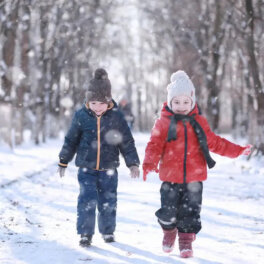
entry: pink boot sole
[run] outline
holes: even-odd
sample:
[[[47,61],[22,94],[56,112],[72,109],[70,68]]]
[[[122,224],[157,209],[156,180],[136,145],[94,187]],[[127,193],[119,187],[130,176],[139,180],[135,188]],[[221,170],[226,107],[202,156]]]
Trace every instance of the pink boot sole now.
[[[183,249],[180,253],[180,257],[183,258],[189,258],[193,257],[193,251],[188,249],[184,250]]]

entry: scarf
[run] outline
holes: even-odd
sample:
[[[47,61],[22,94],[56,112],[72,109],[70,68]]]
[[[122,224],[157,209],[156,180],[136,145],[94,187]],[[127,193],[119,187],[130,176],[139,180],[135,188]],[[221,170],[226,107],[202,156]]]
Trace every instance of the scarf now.
[[[169,142],[177,139],[177,134],[176,130],[177,122],[180,121],[185,122],[189,122],[190,124],[193,128],[196,135],[198,139],[199,144],[205,158],[208,166],[209,168],[213,168],[214,167],[216,163],[212,158],[210,155],[208,147],[206,134],[198,122],[195,119],[193,114],[192,116],[177,114],[172,115],[174,116],[169,117],[171,120],[169,128],[168,133],[167,141]]]

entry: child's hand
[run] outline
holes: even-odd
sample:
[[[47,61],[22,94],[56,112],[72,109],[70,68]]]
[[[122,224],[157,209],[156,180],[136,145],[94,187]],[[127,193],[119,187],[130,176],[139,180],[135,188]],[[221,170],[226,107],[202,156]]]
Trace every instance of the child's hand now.
[[[251,150],[253,146],[250,144],[249,144],[245,146],[243,151],[242,151],[241,155],[249,155],[251,152]]]
[[[139,178],[139,176],[140,172],[138,167],[136,166],[132,166],[128,169],[130,169],[131,178]]]
[[[66,167],[63,167],[59,166],[57,171],[62,179],[63,176],[64,178]]]
[[[151,164],[143,164],[143,180],[146,181],[147,179],[147,174],[151,172],[152,171],[154,171],[158,173],[158,169],[153,167],[153,165]]]

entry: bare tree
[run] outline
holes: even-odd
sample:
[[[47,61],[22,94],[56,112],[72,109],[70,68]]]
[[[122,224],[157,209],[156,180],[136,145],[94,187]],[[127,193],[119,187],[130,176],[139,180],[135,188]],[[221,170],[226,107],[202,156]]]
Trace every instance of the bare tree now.
[[[85,91],[85,83],[89,80],[94,69],[100,60],[106,56],[106,47],[112,40],[105,41],[103,37],[106,33],[107,25],[111,23],[111,8],[115,5],[110,1],[86,1],[26,0],[20,1],[15,0],[11,1],[1,1],[0,6],[0,11],[5,19],[1,25],[0,38],[1,43],[0,47],[1,87],[0,100],[6,106],[10,101],[12,113],[6,125],[6,131],[14,130],[15,144],[23,143],[23,133],[25,128],[30,129],[35,143],[45,142],[47,136],[58,136],[59,130],[65,128],[75,107],[83,102]],[[10,131],[8,142],[12,141]],[[66,104],[67,99],[72,102]],[[17,121],[12,123],[12,119]]]
[[[263,79],[264,75],[260,68],[263,67],[263,57],[264,49],[262,44],[264,39],[263,32],[264,34],[264,22],[263,17],[264,3],[260,0],[250,1],[246,0],[242,2],[230,1],[233,6],[235,12],[232,18],[233,33],[235,37],[233,39],[236,50],[241,65],[232,71],[241,78],[241,88],[240,92],[244,101],[246,100],[246,105],[242,103],[242,104],[246,110],[243,115],[242,121],[247,130],[249,141],[257,148],[259,152],[264,153],[264,144],[263,132],[264,117],[263,119],[264,108]]]

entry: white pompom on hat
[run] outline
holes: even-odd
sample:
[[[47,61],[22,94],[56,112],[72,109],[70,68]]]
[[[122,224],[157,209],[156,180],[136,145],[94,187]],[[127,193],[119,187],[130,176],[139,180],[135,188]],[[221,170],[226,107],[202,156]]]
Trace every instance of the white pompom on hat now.
[[[170,109],[171,107],[171,102],[174,96],[184,95],[190,97],[192,100],[192,109],[195,105],[195,88],[192,82],[189,77],[184,71],[180,70],[172,74],[170,79],[171,83],[167,86],[168,95],[167,93],[167,104]]]

